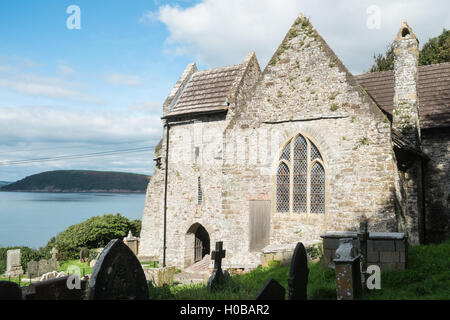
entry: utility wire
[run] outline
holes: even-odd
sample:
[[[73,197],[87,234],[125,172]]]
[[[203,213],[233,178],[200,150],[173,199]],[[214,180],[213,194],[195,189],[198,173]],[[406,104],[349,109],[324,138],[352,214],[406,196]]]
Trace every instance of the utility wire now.
[[[13,165],[34,163],[45,162],[58,161],[62,160],[85,159],[95,157],[112,156],[124,154],[128,153],[147,152],[152,150],[156,147],[152,146],[153,147],[145,147],[130,149],[115,150],[102,152],[88,153],[84,154],[66,155],[57,156],[32,159],[16,160],[9,161],[7,160],[0,161],[0,165],[6,166]]]

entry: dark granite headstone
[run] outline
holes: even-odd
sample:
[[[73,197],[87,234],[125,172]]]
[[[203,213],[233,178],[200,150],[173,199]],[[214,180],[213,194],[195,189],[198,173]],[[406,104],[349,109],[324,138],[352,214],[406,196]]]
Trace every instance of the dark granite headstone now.
[[[114,239],[109,242],[99,257],[97,262],[94,267],[89,282],[89,287],[88,300],[149,300],[149,292],[144,272],[140,263],[137,258],[128,246],[118,239]]]
[[[309,271],[307,263],[307,254],[303,244],[300,242],[298,242],[291,260],[290,275],[288,280],[289,288],[288,300],[307,300],[307,287]]]
[[[276,280],[270,278],[265,284],[258,295],[257,296],[255,300],[284,300],[285,298],[285,288],[279,284]]]
[[[22,300],[22,292],[19,286],[15,283],[7,281],[0,281],[0,300]]]
[[[34,283],[26,287],[23,287],[22,290],[24,300],[82,300],[84,296],[86,288],[87,282],[85,281],[80,281],[80,285],[79,289],[75,288],[71,289],[69,288],[68,283],[69,276]]]
[[[210,290],[216,290],[223,283],[225,278],[221,267],[222,259],[225,258],[226,252],[226,250],[223,250],[223,242],[216,242],[216,250],[211,253],[211,257],[214,261],[214,268],[212,273],[207,283],[207,288]]]

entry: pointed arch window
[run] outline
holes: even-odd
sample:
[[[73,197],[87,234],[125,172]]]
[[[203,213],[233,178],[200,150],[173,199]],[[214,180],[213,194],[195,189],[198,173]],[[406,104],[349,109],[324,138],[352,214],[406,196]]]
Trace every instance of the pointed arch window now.
[[[283,213],[311,213],[318,214],[325,213],[325,172],[322,155],[314,143],[302,135],[297,135],[288,142],[282,152],[279,161],[277,175],[276,198],[276,211]]]

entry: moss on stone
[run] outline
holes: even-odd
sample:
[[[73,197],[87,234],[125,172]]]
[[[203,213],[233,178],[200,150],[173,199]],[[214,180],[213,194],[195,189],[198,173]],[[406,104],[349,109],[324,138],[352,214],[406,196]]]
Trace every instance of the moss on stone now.
[[[339,109],[339,105],[337,103],[333,103],[332,105],[331,103],[330,110],[331,111],[333,112]]]

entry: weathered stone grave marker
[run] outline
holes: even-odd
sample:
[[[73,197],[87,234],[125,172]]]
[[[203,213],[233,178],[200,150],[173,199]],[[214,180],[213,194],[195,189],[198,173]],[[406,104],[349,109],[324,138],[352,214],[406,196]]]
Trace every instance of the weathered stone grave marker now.
[[[141,240],[137,237],[133,236],[133,235],[130,229],[127,237],[124,238],[123,241],[133,252],[136,256],[138,255],[139,241]]]
[[[362,292],[362,288],[360,268],[360,255],[358,254],[352,238],[339,239],[339,246],[336,252],[336,258],[333,260],[335,265],[337,300],[352,300],[358,296]]]
[[[118,239],[114,239],[107,245],[100,255],[91,275],[89,282],[89,287],[88,300],[149,300],[149,292],[146,278],[140,263],[135,255],[128,246]]]
[[[303,244],[298,242],[291,260],[290,269],[290,275],[288,281],[288,300],[307,300],[307,286],[309,271],[307,264],[307,254]],[[264,286],[256,298],[256,300],[285,300],[285,290],[275,279],[269,279]]]
[[[210,290],[216,290],[224,281],[224,275],[221,267],[222,265],[222,259],[225,258],[226,254],[226,250],[223,250],[223,243],[221,240],[220,242],[216,242],[216,250],[211,253],[211,257],[214,262],[214,268],[212,273],[207,283],[207,288]]]
[[[57,255],[59,251],[58,251],[54,246],[50,252],[52,254],[52,258],[50,259],[54,260],[57,260]]]
[[[23,275],[24,271],[21,265],[21,251],[20,249],[17,249],[13,250],[8,250],[7,253],[7,268],[5,274],[6,277],[17,277]]]

